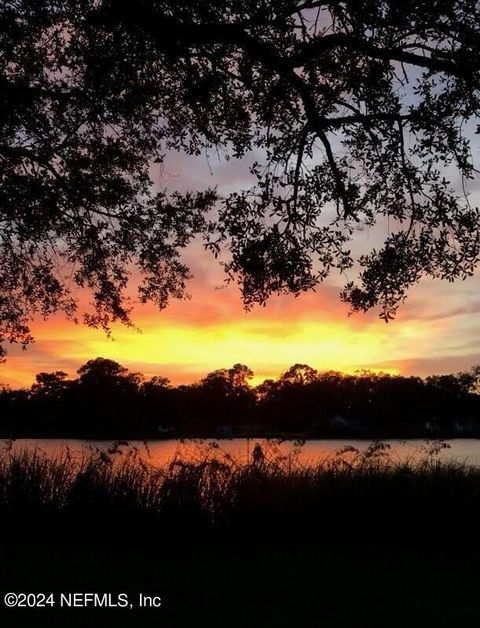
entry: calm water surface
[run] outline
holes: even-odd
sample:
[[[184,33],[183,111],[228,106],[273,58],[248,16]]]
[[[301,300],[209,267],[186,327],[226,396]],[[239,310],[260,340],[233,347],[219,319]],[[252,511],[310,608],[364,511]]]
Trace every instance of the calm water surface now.
[[[299,446],[295,441],[269,441],[253,438],[251,439],[209,439],[202,441],[184,441],[174,440],[152,441],[129,441],[129,445],[136,447],[140,456],[155,466],[163,465],[176,457],[193,461],[203,459],[206,455],[222,457],[227,454],[238,461],[244,463],[251,459],[253,450],[256,444],[260,444],[267,457],[278,455],[295,457],[304,465],[314,464],[334,456],[341,448],[352,447],[364,452],[372,442],[363,440],[308,440]],[[96,447],[105,451],[112,445],[112,441],[93,441],[49,439],[17,439],[13,445],[15,449],[38,449],[53,457],[61,453],[67,447],[76,455],[81,455]],[[450,445],[438,455],[443,460],[452,460],[480,467],[480,439],[452,439],[443,442]],[[403,461],[424,455],[426,449],[432,444],[421,439],[405,441],[393,440],[384,440],[390,447],[390,454],[394,460]]]

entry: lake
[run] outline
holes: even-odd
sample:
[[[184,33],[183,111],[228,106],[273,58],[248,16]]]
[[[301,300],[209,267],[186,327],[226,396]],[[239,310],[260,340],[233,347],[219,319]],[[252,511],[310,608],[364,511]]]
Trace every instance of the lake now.
[[[199,461],[207,457],[217,457],[230,456],[242,464],[252,459],[253,449],[258,442],[267,458],[278,456],[290,457],[305,465],[312,465],[335,456],[338,451],[346,447],[354,447],[363,453],[372,441],[350,439],[314,440],[305,441],[300,445],[295,441],[276,441],[251,438],[253,439],[233,439],[179,440],[129,441],[129,446],[136,447],[140,456],[154,466],[160,466],[180,457],[184,460]],[[59,454],[68,447],[75,456],[81,456],[83,452],[87,453],[93,448],[108,450],[112,445],[112,441],[86,441],[71,439],[66,440],[56,439],[18,439],[12,444],[15,449],[37,449],[53,457]],[[448,446],[439,453],[440,460],[451,460],[480,467],[480,439],[452,439],[444,441]],[[389,445],[389,451],[393,460],[401,462],[424,456],[427,448],[431,446],[431,442],[419,439],[406,441],[394,440],[381,441]],[[8,441],[3,441],[3,447],[7,446]]]

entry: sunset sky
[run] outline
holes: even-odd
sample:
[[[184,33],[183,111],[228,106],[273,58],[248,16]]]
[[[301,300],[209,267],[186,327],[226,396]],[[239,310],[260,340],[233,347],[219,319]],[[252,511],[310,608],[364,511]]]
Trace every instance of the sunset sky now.
[[[249,365],[255,372],[255,382],[278,375],[295,362],[306,363],[320,370],[336,369],[350,372],[362,368],[387,370],[395,373],[423,375],[459,371],[480,362],[480,300],[477,277],[455,284],[425,281],[412,290],[396,320],[387,324],[380,320],[377,312],[348,316],[348,307],[340,302],[339,293],[345,279],[334,275],[316,291],[297,297],[273,297],[265,307],[258,307],[248,313],[243,310],[238,288],[222,286],[223,276],[217,262],[195,242],[187,251],[185,256],[195,276],[190,285],[191,301],[175,301],[161,313],[152,306],[136,308],[133,318],[138,329],[114,326],[112,339],[107,338],[102,330],[95,330],[58,318],[35,321],[31,329],[37,341],[25,351],[16,346],[10,347],[6,363],[0,366],[0,383],[16,386],[30,385],[38,371],[64,370],[72,377],[80,365],[89,359],[98,356],[114,359],[131,369],[150,376],[159,374],[170,378],[174,384],[196,381],[208,372],[240,362]],[[185,190],[217,185],[222,193],[248,184],[248,160],[212,165],[212,158],[193,159],[172,155],[167,157],[163,171],[153,171],[152,175],[158,186]],[[373,246],[376,237],[385,237],[380,226],[376,233],[360,233],[354,246]]]

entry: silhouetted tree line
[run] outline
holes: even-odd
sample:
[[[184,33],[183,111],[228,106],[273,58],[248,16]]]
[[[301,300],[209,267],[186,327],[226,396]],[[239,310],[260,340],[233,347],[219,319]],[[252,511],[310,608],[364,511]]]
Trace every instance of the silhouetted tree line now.
[[[38,373],[34,384],[28,389],[0,389],[0,431],[3,436],[29,436],[128,437],[132,438],[254,435],[301,435],[305,437],[349,436],[392,437],[480,435],[480,366],[454,375],[435,375],[425,378],[361,371],[353,375],[331,371],[321,373],[307,365],[295,364],[276,380],[268,379],[256,387],[250,385],[253,373],[246,365],[236,364],[231,368],[216,370],[195,384],[172,386],[168,379],[156,376],[148,380],[113,361],[99,357],[89,361],[78,369],[77,379],[69,379],[64,371]]]

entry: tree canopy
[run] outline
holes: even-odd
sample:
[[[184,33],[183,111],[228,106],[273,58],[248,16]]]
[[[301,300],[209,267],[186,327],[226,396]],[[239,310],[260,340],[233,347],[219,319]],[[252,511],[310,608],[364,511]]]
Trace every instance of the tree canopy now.
[[[124,295],[132,272],[140,277],[139,298],[165,307],[170,297],[184,297],[190,273],[180,253],[195,236],[223,261],[228,277],[239,284],[246,307],[265,302],[271,294],[310,290],[335,270],[348,276],[342,297],[355,311],[375,308],[388,321],[411,286],[423,275],[453,280],[473,274],[480,254],[479,210],[469,199],[469,184],[477,172],[471,151],[480,109],[480,9],[477,0],[375,0],[233,0],[176,2],[171,0],[5,0],[0,10],[0,341],[30,342],[29,322],[35,313],[77,315],[76,288],[87,288],[92,295],[93,310],[84,316],[88,324],[107,327],[113,319],[128,322],[131,304]],[[212,148],[233,159],[254,153],[251,187],[223,196],[215,188],[168,193],[155,186],[149,175],[153,162],[161,163],[167,151],[181,151],[193,156]],[[383,236],[379,245],[357,254],[350,245],[357,232],[378,225]]]
[[[87,362],[77,370],[78,377],[70,379],[64,371],[40,372],[30,389],[11,389],[0,386],[0,434],[4,437],[59,437],[146,438],[171,437],[188,438],[244,435],[321,437],[362,437],[373,438],[478,436],[480,432],[480,365],[456,374],[434,375],[425,378],[359,371],[352,375],[333,371],[320,372],[305,364],[295,364],[275,380],[269,379],[256,386],[251,385],[253,373],[247,365],[239,364],[213,371],[197,382],[175,386],[165,377],[157,376],[147,379],[139,373],[133,373],[113,360],[98,357]]]

